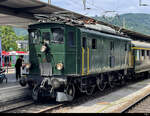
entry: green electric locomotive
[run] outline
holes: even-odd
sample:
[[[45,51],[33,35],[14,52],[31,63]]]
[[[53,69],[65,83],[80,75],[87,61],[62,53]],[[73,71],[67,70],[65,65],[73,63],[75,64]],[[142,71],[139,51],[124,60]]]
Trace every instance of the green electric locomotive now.
[[[40,23],[34,24],[29,26],[29,59],[30,63],[25,67],[29,69],[29,73],[27,77],[27,81],[30,86],[33,86],[33,99],[36,101],[44,96],[48,96],[56,99],[56,101],[69,101],[73,100],[77,91],[83,92],[89,95],[91,95],[93,91],[96,86],[98,87],[100,91],[104,90],[108,83],[112,88],[115,82],[123,82],[126,76],[129,69],[133,68],[132,64],[131,49],[131,39],[123,37],[118,36],[113,34],[104,33],[97,30],[80,26],[74,26],[66,24],[60,23]]]

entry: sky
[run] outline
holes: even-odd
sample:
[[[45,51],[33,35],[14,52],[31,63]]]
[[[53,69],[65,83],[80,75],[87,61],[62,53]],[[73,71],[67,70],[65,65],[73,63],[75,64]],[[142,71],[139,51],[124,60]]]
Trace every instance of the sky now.
[[[94,15],[101,16],[103,15],[108,16],[112,16],[117,14],[134,13],[143,13],[150,14],[150,0],[141,0],[142,5],[143,4],[147,4],[149,6],[139,6],[139,0],[86,0],[86,8],[91,8],[89,9],[84,10],[83,0],[51,0],[51,4],[62,8],[76,12],[84,15],[91,16],[96,16]],[[42,0],[40,1],[47,2],[48,2],[48,0]],[[107,11],[111,11],[112,12],[107,12]]]

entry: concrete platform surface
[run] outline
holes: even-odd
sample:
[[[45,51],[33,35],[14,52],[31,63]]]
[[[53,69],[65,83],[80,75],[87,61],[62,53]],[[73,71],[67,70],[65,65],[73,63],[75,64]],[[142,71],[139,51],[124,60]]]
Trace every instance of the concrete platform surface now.
[[[9,69],[7,70],[9,71],[6,70],[5,74],[8,80],[7,79],[7,84],[5,79],[4,81],[3,79],[3,83],[0,84],[0,88],[2,88],[11,86],[15,85],[13,86],[18,85],[19,85],[18,81],[16,81],[16,76],[15,69],[11,69],[13,68]]]
[[[15,99],[19,99],[27,96],[31,96],[31,92],[27,86],[26,87],[22,87],[19,83],[19,81],[16,81],[16,78],[15,69],[9,69],[7,74],[7,70],[5,73],[8,80],[7,84],[4,79],[4,82],[0,84],[0,104],[4,104],[6,101],[10,101]]]
[[[87,102],[78,106],[75,106],[71,108],[63,109],[59,111],[56,111],[56,113],[111,113],[115,112],[119,113],[123,108],[127,106],[133,102],[137,99],[138,99],[142,97],[148,93],[150,93],[150,79],[145,79],[147,80],[143,80],[140,82],[138,82],[134,84],[123,87],[117,90],[106,95],[102,96],[98,98]]]

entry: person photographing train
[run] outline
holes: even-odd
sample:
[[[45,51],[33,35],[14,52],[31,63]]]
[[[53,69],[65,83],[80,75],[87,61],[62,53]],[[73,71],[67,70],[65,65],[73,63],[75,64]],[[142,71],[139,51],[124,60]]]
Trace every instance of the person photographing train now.
[[[21,69],[23,60],[23,56],[22,55],[20,56],[19,57],[16,62],[15,66],[16,72],[16,81],[21,78]]]

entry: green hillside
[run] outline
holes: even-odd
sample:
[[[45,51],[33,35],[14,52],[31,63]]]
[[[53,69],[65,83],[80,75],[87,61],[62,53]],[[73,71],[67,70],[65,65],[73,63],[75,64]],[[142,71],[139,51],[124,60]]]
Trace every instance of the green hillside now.
[[[99,20],[109,23],[119,26],[123,27],[123,19],[125,23],[125,28],[131,30],[145,34],[146,34],[150,35],[150,14],[134,13],[135,14],[131,13],[128,13],[130,14],[125,14],[114,17],[105,18],[103,17],[99,17],[95,16],[94,18],[98,20]]]

